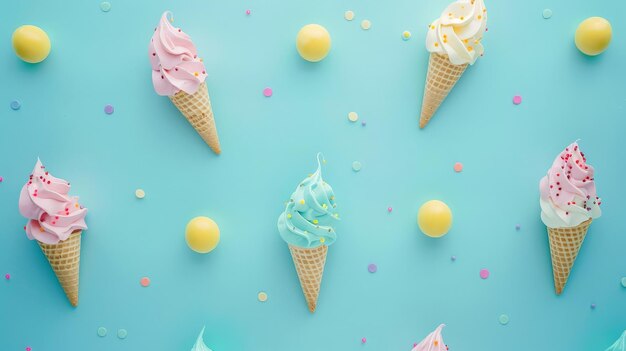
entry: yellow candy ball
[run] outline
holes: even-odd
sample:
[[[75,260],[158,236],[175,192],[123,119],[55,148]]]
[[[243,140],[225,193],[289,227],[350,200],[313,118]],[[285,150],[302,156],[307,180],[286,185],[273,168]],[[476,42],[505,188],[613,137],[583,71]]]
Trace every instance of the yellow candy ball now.
[[[301,28],[301,29],[298,33],[296,43],[297,50],[301,57],[306,60],[312,62],[318,62],[325,58],[329,53],[331,46],[331,40],[329,32],[324,27],[317,24],[309,24]]]
[[[50,40],[45,31],[38,27],[31,25],[24,25],[15,30],[12,37],[12,42],[14,50],[17,56],[24,61],[30,63],[38,63],[46,59],[50,52],[51,46]]]
[[[425,235],[436,238],[445,235],[450,230],[452,223],[452,213],[449,207],[444,202],[437,200],[432,200],[423,204],[418,211],[417,222],[420,229]]]
[[[600,17],[590,17],[583,21],[578,27],[575,34],[575,43],[578,49],[586,55],[595,56],[600,54],[608,48],[612,37],[612,27],[608,20]]]
[[[197,253],[207,253],[213,250],[218,245],[220,238],[220,231],[218,226],[211,218],[199,216],[194,218],[187,224],[185,237],[188,247]]]

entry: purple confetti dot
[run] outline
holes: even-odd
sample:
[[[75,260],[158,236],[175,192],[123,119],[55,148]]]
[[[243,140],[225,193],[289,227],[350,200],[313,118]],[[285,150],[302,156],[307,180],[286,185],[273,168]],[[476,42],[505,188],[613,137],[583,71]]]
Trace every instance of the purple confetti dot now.
[[[106,105],[104,108],[104,112],[109,115],[113,114],[114,110],[114,107],[111,105]]]
[[[375,264],[369,264],[368,267],[368,271],[371,273],[375,273],[377,270],[377,265]]]
[[[481,269],[480,272],[480,277],[483,279],[487,279],[489,277],[490,273],[487,269]]]
[[[456,261],[456,256],[451,256],[451,261]]]
[[[596,304],[594,303],[593,303],[590,305],[591,309],[595,309],[596,308]]]
[[[519,231],[521,229],[521,225],[520,224],[516,224],[515,229]]]
[[[361,124],[362,126],[366,126],[366,122],[364,121],[362,121]]]

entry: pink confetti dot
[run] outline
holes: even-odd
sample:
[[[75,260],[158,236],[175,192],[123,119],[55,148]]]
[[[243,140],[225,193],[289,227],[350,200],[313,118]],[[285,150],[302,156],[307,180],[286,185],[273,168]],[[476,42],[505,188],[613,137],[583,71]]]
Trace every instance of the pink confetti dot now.
[[[142,278],[141,278],[140,282],[141,286],[146,287],[148,287],[150,284],[150,279],[148,277],[144,277]]]
[[[392,207],[388,207],[387,211],[388,209],[388,212],[392,212],[393,208],[392,210]]]
[[[30,351],[33,349],[29,346],[25,348],[26,351]]]
[[[480,272],[480,277],[483,279],[487,279],[489,277],[490,273],[487,269],[481,269]]]
[[[366,341],[366,338],[362,338],[361,341],[362,343],[366,343],[367,339]]]
[[[249,9],[246,10],[246,15],[250,15],[251,14],[251,10]]]
[[[5,279],[8,280],[11,278],[10,274],[8,273],[6,274],[5,275]]]
[[[111,105],[106,105],[104,108],[104,112],[109,115],[113,114],[114,110],[114,107]]]
[[[513,97],[513,102],[516,106],[517,105],[521,104],[522,100],[522,97],[518,95],[517,95]]]
[[[454,165],[454,171],[457,172],[461,172],[463,169],[463,164],[459,162],[456,162]]]
[[[0,176],[0,182],[4,181],[3,180],[3,177]]]
[[[270,87],[266,87],[263,91],[263,95],[266,97],[271,97],[273,95],[273,91]]]

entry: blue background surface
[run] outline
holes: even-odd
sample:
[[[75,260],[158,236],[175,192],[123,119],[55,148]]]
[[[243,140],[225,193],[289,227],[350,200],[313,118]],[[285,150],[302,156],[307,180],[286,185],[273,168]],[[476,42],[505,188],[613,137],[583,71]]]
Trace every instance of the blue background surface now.
[[[149,350],[189,350],[202,326],[206,324],[205,342],[215,350],[409,350],[440,323],[447,323],[443,338],[452,350],[605,350],[626,328],[626,292],[619,279],[626,275],[624,203],[624,115],[626,2],[550,0],[486,1],[489,17],[485,56],[466,73],[425,131],[417,125],[428,55],[423,44],[427,25],[442,12],[449,0],[241,1],[113,1],[110,13],[101,12],[98,1],[23,1],[4,2],[0,27],[0,60],[4,67],[0,89],[0,221],[0,273],[11,273],[12,279],[0,281],[0,350]],[[603,217],[594,221],[563,295],[555,296],[547,236],[539,215],[538,182],[561,149],[577,138],[596,171],[597,191],[603,199]],[[71,308],[37,244],[26,239],[17,207],[19,192],[39,156],[54,175],[69,180],[89,211],[83,243],[79,308]],[[317,313],[308,313],[288,249],[277,233],[276,221],[285,201],[302,178],[316,169],[315,153],[323,151],[328,161],[322,175],[334,187],[343,221],[337,225],[338,240],[329,252]],[[165,9],[173,10],[176,25],[192,36],[204,60],[223,153],[215,156],[166,97],[157,97],[152,88],[147,48],[154,27]],[[11,51],[10,34],[21,24],[34,24],[46,29],[53,43],[52,55],[40,65],[23,64]],[[614,39],[608,51],[595,59],[581,55],[572,42],[577,23],[590,16],[604,16],[613,23]],[[434,197],[446,201],[455,213],[453,230],[438,241],[421,235],[414,219],[420,204]],[[294,47],[296,32],[306,23],[322,23],[332,35],[333,48],[326,60],[313,65],[299,58]],[[207,255],[194,254],[184,243],[184,229],[189,218],[206,214],[218,222],[223,236],[219,248]],[[347,121],[349,111],[356,111],[367,126]],[[357,18],[350,23],[342,17],[345,10],[353,10]],[[143,275],[153,279],[148,289],[138,285]],[[544,7],[555,11],[551,20],[541,18]],[[359,28],[362,19],[373,21],[369,32]],[[256,301],[259,290],[269,294],[266,304]],[[118,328],[129,331],[125,341],[114,336]],[[482,267],[492,271],[488,280],[478,278]],[[8,106],[15,98],[23,103],[19,112]],[[461,174],[451,169],[457,160],[466,166]],[[146,199],[135,199],[134,189],[144,188]],[[358,174],[350,168],[355,159],[364,165]],[[101,325],[110,331],[104,339],[95,334]],[[502,313],[511,317],[508,326],[497,323]],[[376,274],[366,272],[369,262],[379,265]],[[400,39],[404,29],[414,34],[408,42]],[[510,102],[517,93],[524,99],[518,107]],[[102,111],[106,104],[115,105],[114,115]],[[273,87],[273,97],[263,97],[262,89]]]

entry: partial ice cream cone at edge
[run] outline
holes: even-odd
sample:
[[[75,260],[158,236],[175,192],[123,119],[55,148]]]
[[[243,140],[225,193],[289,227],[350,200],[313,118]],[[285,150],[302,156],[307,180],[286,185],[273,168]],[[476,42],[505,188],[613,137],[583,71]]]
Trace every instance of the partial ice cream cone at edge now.
[[[49,262],[53,270],[71,305],[75,307],[78,305],[79,291],[79,274],[81,246],[81,237],[82,231],[78,230],[73,232],[69,238],[56,244],[46,244],[38,241],[38,243]]]
[[[552,228],[548,227],[549,240],[553,270],[555,289],[557,295],[561,294],[566,284],[580,249],[582,245],[592,220],[591,218],[577,226],[568,228]]]
[[[444,54],[430,53],[428,71],[426,79],[420,117],[420,128],[424,128],[435,114],[439,107],[448,95],[465,71],[468,65],[467,63],[459,65],[452,64],[448,56]]]
[[[221,150],[213,113],[207,87],[204,81],[195,93],[191,95],[181,90],[173,96],[169,97],[174,104],[187,119],[197,132],[207,144],[216,154],[220,154]]]
[[[328,246],[324,245],[314,248],[301,248],[291,245],[289,247],[302,289],[305,298],[311,313],[315,312],[319,295],[324,268],[328,250]]]

